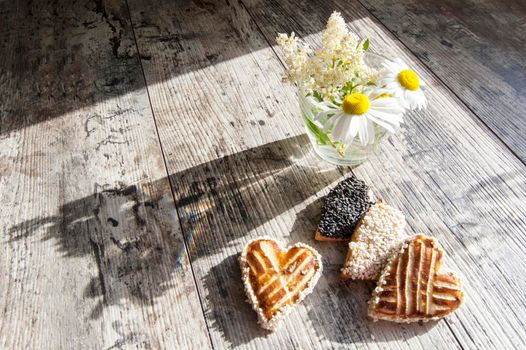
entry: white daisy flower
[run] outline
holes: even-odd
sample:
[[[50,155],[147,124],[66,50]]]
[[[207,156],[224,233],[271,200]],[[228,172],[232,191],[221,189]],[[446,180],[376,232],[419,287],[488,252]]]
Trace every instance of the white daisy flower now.
[[[425,86],[425,82],[419,78],[415,72],[408,67],[401,59],[398,58],[393,61],[386,61],[383,65],[387,71],[380,81],[380,84],[384,86],[385,90],[390,94],[399,100],[402,107],[407,108],[412,110],[425,108],[427,105],[427,101],[421,87]]]
[[[400,106],[395,98],[385,95],[380,95],[374,91],[362,93],[353,93],[346,95],[342,101],[340,106],[334,103],[328,102],[324,102],[323,111],[318,114],[316,119],[324,125],[323,132],[331,131],[330,136],[334,141],[340,141],[348,146],[352,144],[357,135],[361,144],[364,146],[374,143],[375,139],[375,132],[373,123],[377,124],[392,133],[398,128],[403,119],[403,115],[404,109]]]

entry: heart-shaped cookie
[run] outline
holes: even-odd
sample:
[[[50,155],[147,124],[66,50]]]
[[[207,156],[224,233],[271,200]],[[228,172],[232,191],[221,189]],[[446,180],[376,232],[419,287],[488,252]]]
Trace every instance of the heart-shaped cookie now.
[[[248,243],[241,255],[240,262],[243,282],[249,301],[258,315],[259,322],[262,327],[269,330],[276,330],[280,320],[284,318],[291,309],[311,293],[321,274],[322,268],[321,257],[317,251],[307,245],[298,243],[285,250],[278,242],[270,238],[258,238]]]
[[[376,320],[380,319],[398,322],[428,321],[444,317],[454,312],[462,304],[464,295],[459,278],[451,271],[442,271],[441,267],[442,263],[443,251],[435,239],[422,235],[417,235],[406,240],[403,244],[400,251],[394,254],[384,269],[381,275],[369,305],[369,315]]]
[[[377,280],[392,253],[397,253],[402,242],[407,236],[404,231],[406,224],[404,215],[398,210],[384,203],[378,203],[371,206],[360,222],[352,237],[344,265],[342,269],[341,279],[348,279]]]

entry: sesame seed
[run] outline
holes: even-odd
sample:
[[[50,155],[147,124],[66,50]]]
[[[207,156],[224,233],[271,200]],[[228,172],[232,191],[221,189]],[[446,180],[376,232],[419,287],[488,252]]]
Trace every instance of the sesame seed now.
[[[342,270],[342,275],[348,278],[355,279],[376,279],[385,265],[389,257],[394,251],[398,250],[403,240],[406,236],[404,232],[405,224],[405,217],[400,211],[386,204],[381,203],[371,206],[365,215],[359,227],[357,228],[352,240],[349,244],[349,251],[348,258]]]

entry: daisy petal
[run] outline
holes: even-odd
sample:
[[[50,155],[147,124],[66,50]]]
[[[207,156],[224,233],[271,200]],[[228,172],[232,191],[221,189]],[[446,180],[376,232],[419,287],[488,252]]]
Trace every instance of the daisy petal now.
[[[370,111],[373,111],[378,114],[385,119],[401,120],[403,116],[404,110],[398,103],[396,105],[392,105],[388,107],[371,107]]]
[[[324,120],[331,114],[335,115],[333,117],[340,112],[337,110],[331,109],[329,110],[328,110],[321,112],[316,115],[315,120]]]
[[[390,109],[397,110],[401,109],[398,102],[396,98],[390,97],[383,97],[381,98],[375,99],[371,101],[371,105],[370,103],[371,108],[386,108]]]
[[[409,67],[402,59],[398,58],[397,57],[394,61],[400,69],[399,70],[399,71],[407,69],[409,69]]]
[[[371,144],[374,140],[374,129],[371,122],[369,121],[367,117],[363,116],[364,117],[360,117],[360,119],[358,123],[359,129],[358,128],[361,144],[364,146]]]
[[[407,90],[405,93],[406,102],[410,109],[414,110],[417,109],[421,109],[422,106],[426,103],[425,100],[425,96],[422,91],[423,90],[417,89],[419,90],[413,91]]]
[[[341,141],[348,145],[348,146],[352,144],[355,138],[359,131],[359,125],[360,119],[359,117],[355,117],[351,119],[350,125],[347,132],[345,136]]]
[[[385,122],[398,123],[402,120],[402,115],[400,114],[390,112],[386,112],[382,110],[376,109],[370,109],[367,114],[372,114],[378,118],[387,121]]]
[[[340,115],[337,115],[329,119],[325,124],[323,128],[323,132],[327,133],[329,130],[333,129],[334,125],[338,120],[342,118],[342,117],[341,113]]]
[[[335,122],[331,132],[331,137],[335,140],[344,141],[348,133],[353,118],[348,116],[342,115],[344,116],[339,117],[337,121]]]
[[[371,121],[375,123],[392,133],[394,133],[397,127],[394,127],[392,124],[385,121],[374,116],[375,115],[370,114],[368,117]]]

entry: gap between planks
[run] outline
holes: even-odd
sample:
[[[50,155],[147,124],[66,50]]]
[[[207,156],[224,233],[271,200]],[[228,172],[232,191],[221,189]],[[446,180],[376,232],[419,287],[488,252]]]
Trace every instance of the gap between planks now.
[[[153,108],[150,94],[143,66],[135,31],[135,27],[128,2],[128,0],[123,0],[125,1],[127,13],[130,21],[133,38],[136,50],[137,50],[137,59],[140,67],[144,85],[148,100],[150,111],[151,111],[158,142],[163,160],[165,172],[168,179],[172,197],[176,206],[177,202],[175,195],[173,180],[170,176],[167,164],[166,156],[160,137],[156,114]],[[183,242],[188,259],[196,292],[198,296],[202,314],[206,328],[210,347],[214,348],[209,326],[203,303],[203,299],[199,290],[195,273],[192,262],[192,258],[190,254],[186,240],[184,238]],[[185,231],[181,221],[183,219],[177,210],[176,211],[178,220],[178,224],[184,237],[185,237],[184,233]]]

